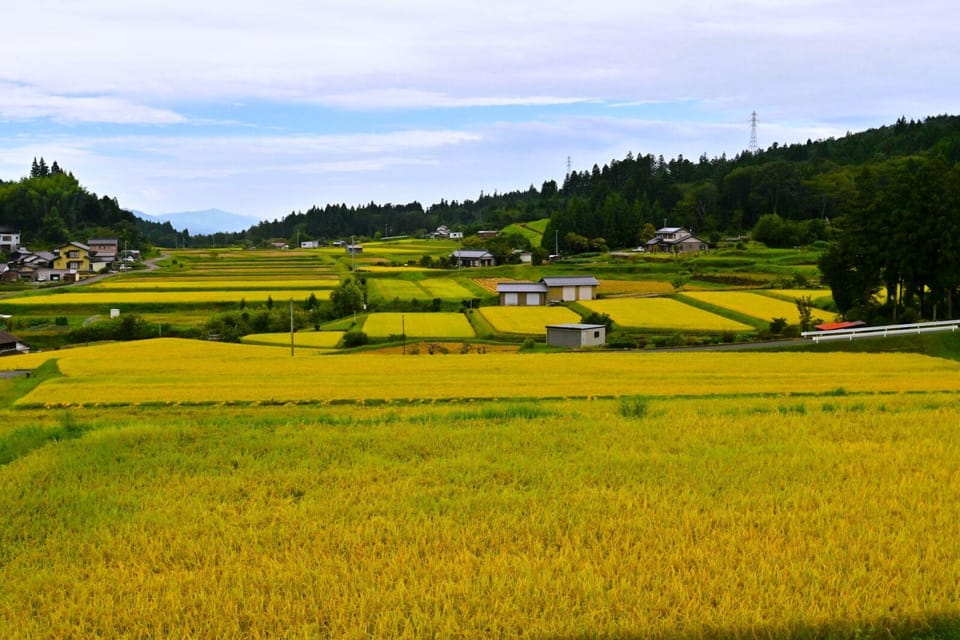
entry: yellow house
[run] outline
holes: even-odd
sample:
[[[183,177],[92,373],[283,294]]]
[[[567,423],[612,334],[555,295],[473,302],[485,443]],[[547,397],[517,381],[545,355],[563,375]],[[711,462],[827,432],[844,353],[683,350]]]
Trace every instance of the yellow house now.
[[[70,270],[74,270],[80,273],[86,273],[91,271],[90,249],[87,245],[77,242],[71,242],[60,247],[55,250],[56,256],[53,262],[53,269]]]

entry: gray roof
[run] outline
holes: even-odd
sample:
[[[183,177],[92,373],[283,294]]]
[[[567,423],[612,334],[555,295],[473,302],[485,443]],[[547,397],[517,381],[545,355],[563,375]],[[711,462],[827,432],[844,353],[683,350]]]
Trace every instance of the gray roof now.
[[[488,257],[493,258],[492,254],[485,250],[456,250],[452,255],[458,258],[483,258]]]
[[[566,286],[599,286],[598,280],[592,276],[545,276],[540,281],[549,287]]]
[[[656,231],[657,234],[672,234],[681,231],[685,231],[685,229],[680,227],[664,227]]]
[[[498,293],[514,292],[519,293],[547,293],[547,287],[544,283],[524,282],[502,282],[497,284],[496,288]]]
[[[606,328],[606,325],[598,324],[572,323],[564,323],[562,324],[558,324],[546,325],[546,328],[579,330],[594,330],[604,328]]]
[[[109,244],[118,245],[118,239],[114,238],[92,238],[87,240],[87,244],[90,245],[99,244],[97,245]]]

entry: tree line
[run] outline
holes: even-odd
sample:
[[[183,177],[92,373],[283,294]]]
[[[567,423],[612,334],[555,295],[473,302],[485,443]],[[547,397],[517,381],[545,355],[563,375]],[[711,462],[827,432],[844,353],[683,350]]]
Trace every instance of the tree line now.
[[[42,157],[33,161],[29,175],[17,181],[0,182],[0,224],[19,229],[23,243],[32,250],[50,248],[72,241],[85,241],[90,237],[114,237],[131,248],[142,248],[144,239],[137,225],[137,218],[130,212],[121,208],[116,199],[107,196],[99,197],[83,188],[71,172],[65,172],[55,160],[50,167]]]

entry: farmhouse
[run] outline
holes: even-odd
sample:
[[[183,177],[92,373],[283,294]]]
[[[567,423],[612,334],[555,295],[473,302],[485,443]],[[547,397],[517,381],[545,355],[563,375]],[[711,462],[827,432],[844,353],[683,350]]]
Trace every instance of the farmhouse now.
[[[456,250],[451,256],[454,265],[458,267],[485,267],[494,266],[495,262],[494,256],[489,252],[485,250]]]
[[[709,248],[707,243],[693,236],[691,232],[683,228],[677,227],[663,227],[655,232],[656,236],[644,244],[645,250],[649,252],[664,252],[681,253],[705,251]]]
[[[320,241],[316,240],[311,240],[307,241],[300,241],[300,249],[315,249],[320,247]]]
[[[505,282],[497,284],[497,292],[499,296],[499,305],[504,306],[532,306],[543,305],[553,302],[562,302],[582,300],[592,300],[595,296],[595,289],[600,284],[594,276],[546,276],[536,283],[530,282]]]
[[[345,249],[346,253],[351,255],[362,254],[363,252],[363,246],[358,244],[346,244]]]
[[[4,331],[0,331],[0,356],[5,355],[9,355],[19,353],[25,353],[29,351],[29,347],[21,342],[17,337]]]
[[[557,346],[580,349],[586,347],[601,346],[605,344],[605,335],[606,329],[605,325],[597,324],[570,323],[566,324],[547,325],[547,344]]]
[[[71,242],[55,249],[55,256],[50,267],[56,270],[64,270],[80,272],[88,272],[92,271],[91,251],[89,246],[78,242]]]
[[[119,241],[115,238],[90,238],[86,243],[90,250],[101,257],[109,255],[114,261],[119,252]]]
[[[19,230],[6,226],[0,225],[0,252],[7,253],[11,253],[19,248],[21,240]]]

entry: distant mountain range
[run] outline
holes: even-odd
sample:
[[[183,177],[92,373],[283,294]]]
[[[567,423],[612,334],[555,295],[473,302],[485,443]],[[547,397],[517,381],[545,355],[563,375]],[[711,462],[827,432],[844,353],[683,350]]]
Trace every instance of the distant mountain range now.
[[[246,216],[214,208],[200,211],[173,212],[157,214],[150,214],[140,211],[133,210],[134,215],[146,221],[161,223],[168,222],[178,231],[187,229],[191,235],[203,234],[207,235],[222,232],[237,232],[245,230],[256,224],[259,220]]]

